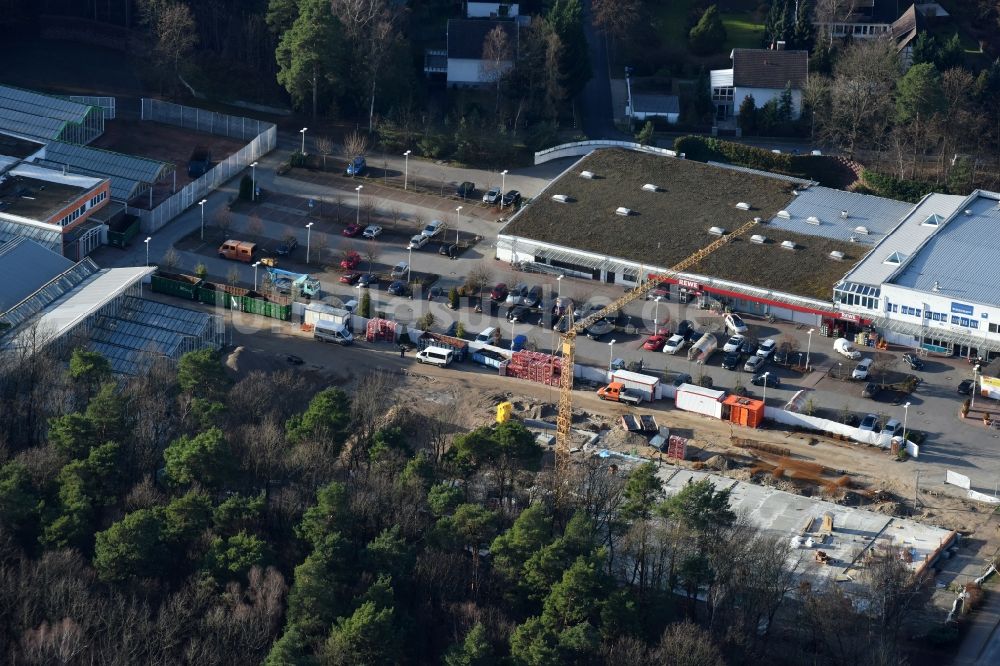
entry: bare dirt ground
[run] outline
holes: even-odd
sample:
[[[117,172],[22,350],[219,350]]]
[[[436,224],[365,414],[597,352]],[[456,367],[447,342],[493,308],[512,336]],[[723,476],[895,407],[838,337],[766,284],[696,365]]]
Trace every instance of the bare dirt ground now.
[[[593,392],[576,391],[574,398],[574,426],[580,431],[606,433],[599,446],[652,459],[660,454],[644,445],[645,439],[625,433],[617,423],[620,416],[628,412],[653,415],[659,423],[690,439],[688,461],[677,463],[662,459],[662,463],[705,468],[738,478],[808,495],[815,495],[895,515],[908,515],[912,507],[917,468],[915,462],[896,462],[887,452],[814,435],[767,429],[752,429],[673,409],[666,400],[657,408],[632,410],[600,400]],[[447,407],[456,428],[471,428],[494,421],[496,404],[506,399],[514,403],[518,417],[554,421],[554,406],[558,398],[558,388],[503,377],[474,364],[459,364],[447,370],[415,363],[410,352],[405,359],[388,343],[360,343],[347,348],[317,344],[295,328],[279,327],[270,334],[234,333],[234,344],[243,347],[238,360],[240,374],[247,369],[276,369],[290,367],[285,357],[292,352],[304,360],[298,371],[316,373],[324,382],[349,388],[371,371],[383,370],[398,375],[398,400],[413,409]],[[989,512],[955,496],[921,490],[918,520],[968,534],[976,531],[989,519]],[[577,434],[575,445],[581,445],[586,438]]]
[[[211,151],[213,162],[223,160],[243,146],[242,141],[154,122],[122,119],[106,122],[104,134],[89,145],[92,147],[167,162],[176,166],[176,186],[178,190],[191,181],[187,172],[187,164],[195,146],[206,146]],[[154,187],[154,204],[175,192],[173,177]],[[129,204],[144,207],[149,205],[148,193]]]

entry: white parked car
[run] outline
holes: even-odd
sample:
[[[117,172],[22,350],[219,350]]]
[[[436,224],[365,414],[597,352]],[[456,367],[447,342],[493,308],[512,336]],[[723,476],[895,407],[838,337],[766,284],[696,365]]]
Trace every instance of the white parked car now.
[[[748,328],[739,315],[734,313],[725,314],[725,324],[727,329],[733,334],[745,334],[748,330]]]
[[[364,230],[362,234],[364,238],[373,239],[377,237],[381,234],[383,230],[381,226],[375,225],[368,225]]]
[[[410,241],[407,247],[408,250],[418,249],[424,246],[429,240],[429,236],[422,234],[418,234],[411,237]]]
[[[881,431],[880,435],[887,435],[891,438],[899,436],[903,434],[903,427],[901,422],[897,419],[889,419],[884,425]]]
[[[736,351],[740,349],[744,340],[744,336],[739,334],[735,334],[724,344],[723,351],[727,353]]]
[[[855,349],[850,341],[845,338],[838,338],[834,343],[834,350],[838,353],[852,360],[856,360],[860,359],[862,355],[861,352]]]
[[[433,220],[422,230],[421,235],[430,238],[436,236],[444,227],[444,222],[437,220]]]
[[[868,377],[870,369],[873,363],[873,359],[869,357],[869,358],[862,359],[852,372],[852,378],[856,380],[864,380]]]
[[[760,343],[755,354],[765,359],[770,357],[776,349],[777,345],[776,341],[773,339],[767,339]]]
[[[500,202],[502,195],[500,188],[490,188],[484,195],[482,199],[484,203],[491,204],[496,204]]]
[[[859,432],[860,431],[874,432],[878,424],[878,417],[873,414],[867,414],[862,420],[858,427]]]
[[[664,353],[671,354],[676,354],[684,345],[686,341],[682,335],[674,334],[666,342],[662,350]]]
[[[398,262],[393,268],[391,272],[391,277],[396,279],[406,277],[408,272],[408,266],[407,262]]]

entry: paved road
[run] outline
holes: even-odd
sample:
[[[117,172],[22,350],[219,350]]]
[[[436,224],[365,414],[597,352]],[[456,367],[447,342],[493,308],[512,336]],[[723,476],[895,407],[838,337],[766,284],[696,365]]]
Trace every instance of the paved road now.
[[[589,139],[629,139],[628,135],[621,132],[614,126],[607,45],[603,35],[593,26],[589,0],[585,1],[584,31],[587,40],[593,75],[586,85],[579,100],[582,113],[583,130]]]

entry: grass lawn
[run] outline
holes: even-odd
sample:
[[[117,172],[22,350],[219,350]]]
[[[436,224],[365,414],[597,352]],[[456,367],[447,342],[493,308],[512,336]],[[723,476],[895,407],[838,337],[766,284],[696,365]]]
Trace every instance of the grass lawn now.
[[[725,13],[721,15],[727,34],[725,50],[728,51],[734,48],[761,48],[764,31],[764,25],[756,22],[756,16],[750,12],[742,12],[740,13]]]

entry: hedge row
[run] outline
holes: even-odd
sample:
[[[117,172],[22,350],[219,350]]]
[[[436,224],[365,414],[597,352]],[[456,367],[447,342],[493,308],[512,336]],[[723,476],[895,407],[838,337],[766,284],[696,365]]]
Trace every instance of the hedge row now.
[[[716,138],[688,135],[674,140],[674,151],[685,153],[687,158],[702,161],[712,161],[727,162],[746,167],[791,175],[802,175],[803,171],[798,156],[787,153],[774,153],[769,150],[749,145],[721,140]]]
[[[889,175],[879,173],[864,169],[862,173],[862,178],[865,184],[873,193],[883,197],[915,203],[928,193],[935,192],[946,192],[947,188],[942,186],[920,181],[899,179]]]

